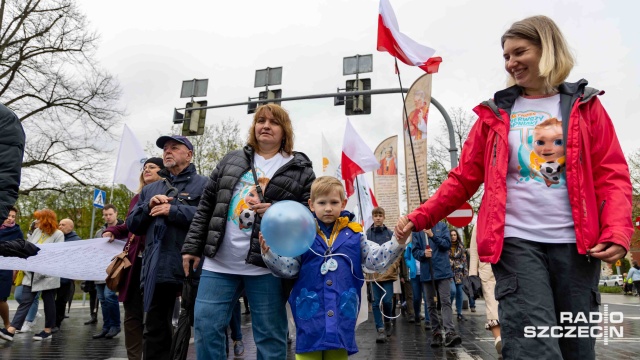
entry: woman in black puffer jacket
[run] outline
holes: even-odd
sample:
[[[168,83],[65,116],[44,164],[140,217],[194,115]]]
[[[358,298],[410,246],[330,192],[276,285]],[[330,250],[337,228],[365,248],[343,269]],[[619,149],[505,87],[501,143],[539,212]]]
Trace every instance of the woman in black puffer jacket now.
[[[200,202],[182,249],[183,259],[186,274],[198,266],[201,256],[204,262],[195,308],[196,349],[198,358],[225,358],[225,330],[229,323],[234,306],[244,288],[252,309],[252,324],[258,359],[286,359],[287,329],[284,292],[281,279],[274,277],[262,260],[258,238],[260,227],[260,218],[272,203],[285,200],[297,201],[307,206],[312,182],[315,178],[311,162],[305,154],[293,151],[293,129],[287,112],[278,105],[268,104],[257,109],[249,132],[248,143],[243,149],[232,151],[223,158],[211,175]]]

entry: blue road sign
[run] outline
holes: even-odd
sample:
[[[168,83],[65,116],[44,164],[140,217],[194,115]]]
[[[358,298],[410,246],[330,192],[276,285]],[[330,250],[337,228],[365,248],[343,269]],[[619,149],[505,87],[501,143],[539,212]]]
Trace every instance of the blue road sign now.
[[[106,191],[105,191],[98,189],[94,189],[93,200],[93,206],[100,209],[103,209],[105,204],[106,195]]]

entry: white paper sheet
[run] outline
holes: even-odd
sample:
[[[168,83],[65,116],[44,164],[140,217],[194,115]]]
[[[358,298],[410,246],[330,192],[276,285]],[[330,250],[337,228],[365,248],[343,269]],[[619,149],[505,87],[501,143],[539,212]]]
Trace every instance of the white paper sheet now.
[[[7,270],[20,270],[31,271],[52,276],[62,277],[77,280],[83,280],[104,281],[107,275],[105,270],[113,257],[122,252],[125,242],[120,240],[116,240],[110,243],[104,238],[68,242],[36,245],[41,249],[37,255],[24,259],[12,257],[0,257],[0,269]]]

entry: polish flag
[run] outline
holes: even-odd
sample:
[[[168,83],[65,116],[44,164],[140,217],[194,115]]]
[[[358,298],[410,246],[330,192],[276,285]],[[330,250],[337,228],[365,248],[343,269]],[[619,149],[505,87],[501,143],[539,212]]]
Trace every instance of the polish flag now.
[[[379,168],[379,164],[374,154],[354,129],[348,118],[344,136],[341,160],[341,166],[342,178],[345,182],[347,196],[350,197],[354,192],[354,181],[357,175],[372,171]]]
[[[368,182],[364,175],[362,174],[357,176],[356,184],[357,184],[354,198],[355,198],[356,205],[354,211],[353,211],[356,216],[356,221],[362,225],[366,231],[373,223],[373,217],[372,212],[375,207],[378,207],[378,203]]]
[[[379,11],[377,49],[379,51],[386,51],[407,65],[419,67],[428,73],[437,73],[439,65],[442,61],[441,57],[431,57],[435,54],[435,49],[419,44],[404,34],[400,32],[395,14],[389,0],[380,0]]]

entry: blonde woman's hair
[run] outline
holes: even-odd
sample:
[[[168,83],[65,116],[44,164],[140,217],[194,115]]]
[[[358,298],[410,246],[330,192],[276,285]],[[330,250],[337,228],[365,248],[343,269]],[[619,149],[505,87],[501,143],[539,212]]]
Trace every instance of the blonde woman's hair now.
[[[316,198],[320,196],[329,194],[334,191],[338,191],[340,195],[341,200],[346,200],[345,190],[343,185],[340,180],[332,176],[322,176],[317,178],[316,178],[312,184],[310,194],[310,200],[313,202]]]
[[[503,34],[501,41],[502,49],[507,39],[517,38],[527,40],[541,49],[541,58],[539,64],[539,72],[544,81],[546,93],[550,93],[557,89],[557,87],[565,81],[574,66],[574,60],[562,33],[553,20],[543,15],[530,17],[516,22]],[[509,74],[508,86],[516,84],[512,74]]]
[[[259,144],[255,135],[255,127],[258,120],[263,116],[266,111],[268,111],[273,115],[275,122],[283,128],[283,139],[279,150],[282,151],[289,155],[293,154],[294,138],[294,134],[292,124],[288,114],[286,110],[280,106],[275,104],[266,104],[257,108],[254,116],[252,124],[249,130],[247,142],[256,152],[260,150]]]

